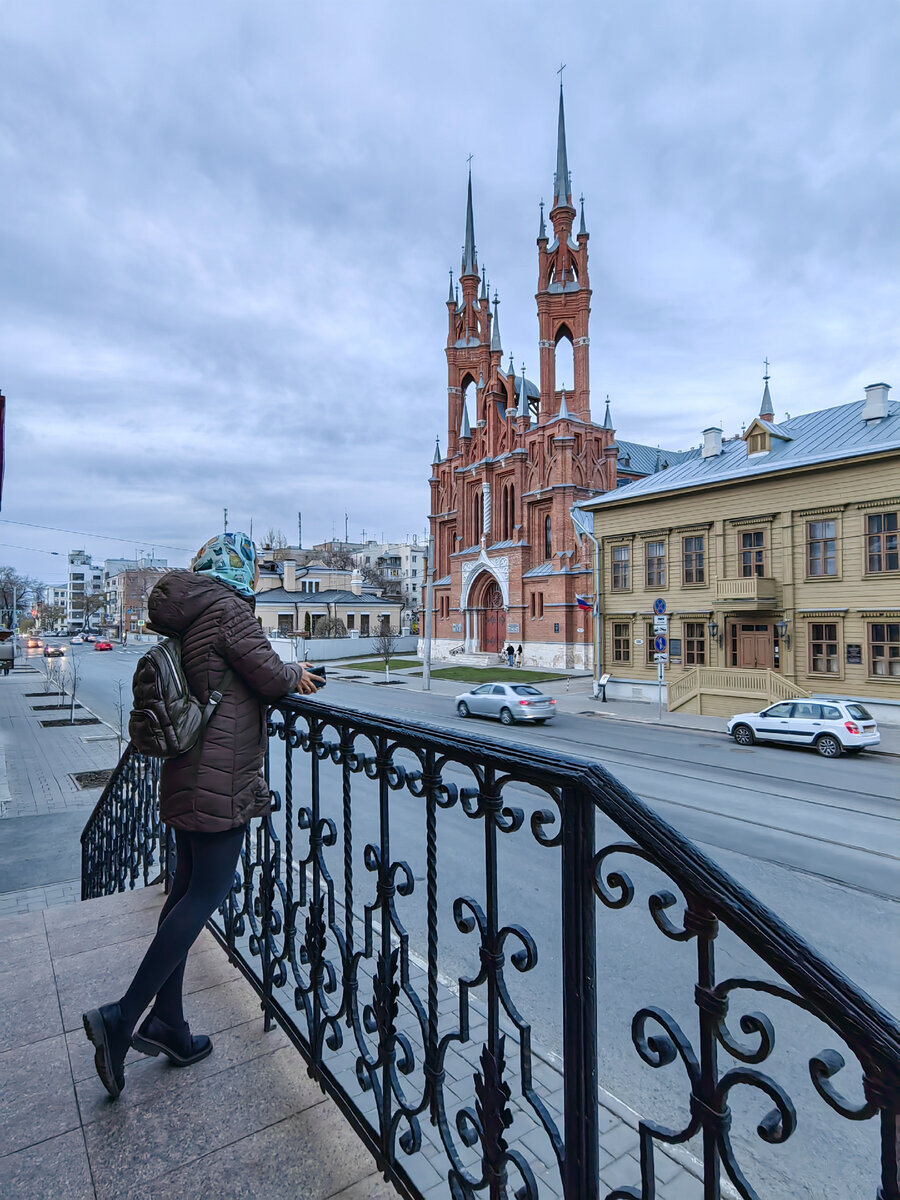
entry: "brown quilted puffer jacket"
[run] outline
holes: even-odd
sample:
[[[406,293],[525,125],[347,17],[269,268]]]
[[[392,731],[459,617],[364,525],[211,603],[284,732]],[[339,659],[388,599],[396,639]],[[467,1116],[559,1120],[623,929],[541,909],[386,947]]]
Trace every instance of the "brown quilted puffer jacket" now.
[[[183,570],[172,570],[162,577],[149,594],[148,609],[151,626],[155,632],[182,637],[182,662],[192,694],[204,704],[229,667],[234,677],[208,724],[204,738],[184,755],[163,762],[160,792],[161,817],[176,828],[197,832],[219,832],[241,825],[269,810],[269,797],[262,770],[267,738],[265,724],[267,704],[296,689],[302,669],[297,665],[281,662],[254,617],[253,603],[216,579]]]

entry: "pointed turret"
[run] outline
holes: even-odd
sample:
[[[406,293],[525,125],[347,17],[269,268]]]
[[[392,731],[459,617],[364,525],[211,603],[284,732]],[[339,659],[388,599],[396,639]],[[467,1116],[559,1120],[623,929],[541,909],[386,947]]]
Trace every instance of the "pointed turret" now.
[[[517,416],[525,419],[530,422],[530,410],[528,401],[526,380],[524,363],[523,362],[519,402],[517,412]]]
[[[432,461],[432,465],[438,465],[442,460],[439,442],[439,435],[436,439],[436,442],[434,454]]]
[[[580,200],[580,217],[579,238],[587,236],[584,211],[584,197],[582,193]]]
[[[470,168],[468,181],[465,241],[463,249],[461,276],[468,275],[478,275],[475,245],[471,170]]]
[[[449,290],[447,300],[448,303],[455,303],[453,280],[453,273],[451,268],[449,275],[450,279],[449,286]]]
[[[601,428],[610,430],[614,429],[611,419],[609,398],[607,395],[606,402],[606,406],[604,419],[602,423]]]
[[[464,399],[463,406],[463,412],[459,435],[460,440],[471,438],[471,430],[468,416],[467,405]]]
[[[491,349],[492,352],[496,351],[502,354],[502,349],[499,325],[499,317],[498,312],[499,298],[497,292],[495,292],[493,304],[494,303],[492,328]]]
[[[764,376],[764,391],[759,412],[759,417],[763,420],[770,422],[774,422],[774,409],[770,395],[768,382],[770,377],[768,373],[768,360],[766,360],[766,373]]]
[[[562,84],[560,84],[557,157],[556,170],[554,181],[553,209],[562,206],[571,207],[571,188],[567,160],[563,91]]]
[[[561,391],[561,398],[558,416],[561,418],[568,419],[569,415],[566,399],[565,388],[563,387]]]
[[[479,300],[485,302],[488,298],[488,290],[486,278],[486,269],[483,265],[482,270],[482,285]]]
[[[544,202],[542,198],[540,202],[540,219],[538,240],[547,240],[547,235],[544,217]]]

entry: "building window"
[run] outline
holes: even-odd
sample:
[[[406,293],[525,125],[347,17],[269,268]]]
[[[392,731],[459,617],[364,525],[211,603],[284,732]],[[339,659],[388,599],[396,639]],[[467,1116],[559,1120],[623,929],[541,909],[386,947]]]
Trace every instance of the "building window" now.
[[[741,533],[740,537],[741,555],[740,561],[741,567],[741,577],[764,576],[765,530],[755,530]]]
[[[369,614],[362,614],[360,617],[360,635],[367,638],[370,634],[370,618]]]
[[[614,546],[612,553],[612,588],[616,590],[627,590],[630,586],[630,545]]]
[[[623,623],[613,623],[613,658],[614,662],[630,663],[630,623]]]
[[[874,676],[898,678],[900,674],[900,623],[873,623],[868,626],[870,662],[870,673]]]
[[[898,512],[877,513],[867,516],[867,572],[892,572],[900,570],[900,549],[898,545]]]
[[[666,587],[665,544],[662,540],[646,543],[646,582],[648,588],[659,587]]]
[[[809,577],[837,576],[836,538],[836,522],[832,521],[807,522],[807,573]]]
[[[542,618],[544,614],[544,597],[542,592],[532,592],[530,599],[530,611],[532,619]]]
[[[705,665],[705,647],[706,627],[703,622],[686,622],[684,626],[684,666],[698,666]]]
[[[810,623],[809,628],[809,650],[810,672],[817,674],[839,674],[839,668],[837,623]]]
[[[683,538],[683,581],[684,585],[705,583],[705,552],[703,535],[696,535]]]
[[[544,519],[544,559],[547,560],[551,558],[552,554],[552,524],[551,517],[548,513]]]
[[[654,665],[655,646],[654,642],[655,636],[653,622],[645,622],[644,646],[645,652],[645,661],[648,666]]]
[[[766,452],[769,448],[767,434],[761,432],[757,432],[750,435],[748,439],[748,455]]]
[[[351,613],[346,614],[346,627],[348,631],[355,629],[355,614]]]

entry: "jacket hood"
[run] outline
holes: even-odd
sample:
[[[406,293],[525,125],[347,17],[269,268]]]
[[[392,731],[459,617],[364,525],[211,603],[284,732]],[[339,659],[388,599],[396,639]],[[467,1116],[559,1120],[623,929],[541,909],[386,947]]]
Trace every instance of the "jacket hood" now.
[[[230,598],[240,598],[237,592],[210,576],[199,575],[184,569],[173,569],[161,578],[153,588],[148,599],[149,629],[167,635],[180,635],[207,609],[217,602]]]

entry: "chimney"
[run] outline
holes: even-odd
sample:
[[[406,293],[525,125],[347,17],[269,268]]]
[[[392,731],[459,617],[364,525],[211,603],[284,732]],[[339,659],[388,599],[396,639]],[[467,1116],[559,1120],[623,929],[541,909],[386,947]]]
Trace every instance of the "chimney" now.
[[[293,592],[297,590],[296,572],[296,562],[286,559],[283,563],[283,589],[289,592]]]
[[[866,400],[861,414],[867,424],[876,422],[888,416],[888,394],[891,386],[883,382],[865,386]]]
[[[722,429],[718,427],[711,427],[703,430],[703,436],[702,457],[706,458],[718,456],[722,453]]]
[[[355,596],[360,596],[362,592],[362,576],[358,566],[354,566],[351,576],[350,585],[350,590]]]

